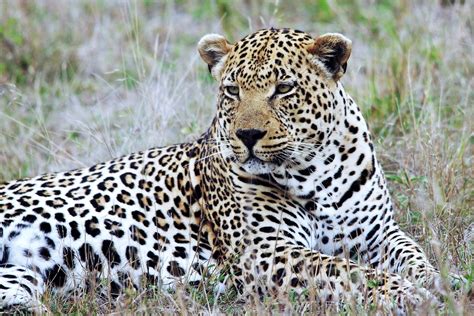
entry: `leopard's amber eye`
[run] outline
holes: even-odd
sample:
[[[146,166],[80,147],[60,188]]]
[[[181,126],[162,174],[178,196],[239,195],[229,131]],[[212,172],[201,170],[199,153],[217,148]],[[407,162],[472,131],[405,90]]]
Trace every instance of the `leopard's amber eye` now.
[[[278,84],[276,87],[275,92],[278,94],[284,94],[290,92],[292,90],[293,86],[289,84]]]
[[[237,86],[226,86],[225,89],[228,94],[234,96],[238,96],[239,94],[239,87]]]

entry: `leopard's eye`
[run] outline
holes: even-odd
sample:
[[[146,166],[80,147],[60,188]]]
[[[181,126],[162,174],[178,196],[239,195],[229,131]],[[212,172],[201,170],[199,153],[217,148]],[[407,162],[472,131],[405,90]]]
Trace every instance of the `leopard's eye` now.
[[[284,94],[289,92],[293,89],[293,85],[284,83],[285,84],[278,84],[275,89],[275,93],[278,94]]]
[[[239,94],[239,87],[237,86],[226,86],[225,88],[225,92],[229,95],[232,96],[238,96]]]

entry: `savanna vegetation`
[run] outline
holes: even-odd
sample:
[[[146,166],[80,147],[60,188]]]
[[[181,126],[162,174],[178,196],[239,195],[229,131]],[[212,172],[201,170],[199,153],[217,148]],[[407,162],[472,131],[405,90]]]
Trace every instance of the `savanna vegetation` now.
[[[313,0],[292,1],[216,0],[195,1],[189,0],[161,1],[144,0],[104,1],[7,0],[0,2],[0,182],[22,177],[86,166],[149,147],[191,140],[206,129],[213,115],[217,87],[197,53],[196,42],[206,33],[223,33],[231,42],[261,27],[289,27],[304,30],[316,36],[328,32],[341,32],[353,40],[353,52],[343,83],[363,111],[376,141],[376,148],[385,170],[402,228],[420,242],[433,262],[444,273],[451,271],[462,275],[472,282],[474,278],[474,182],[473,164],[474,135],[473,76],[474,72],[473,3],[451,1],[365,0],[343,1]],[[214,275],[202,288],[194,289],[184,284],[171,294],[151,286],[142,292],[130,291],[115,299],[91,291],[65,298],[53,294],[44,296],[44,305],[52,314],[137,313],[245,313],[314,312],[315,306],[288,301],[243,302],[232,288],[217,296],[212,289],[222,276]],[[473,311],[472,298],[464,291],[445,288],[444,297],[447,308],[440,313],[469,314]]]

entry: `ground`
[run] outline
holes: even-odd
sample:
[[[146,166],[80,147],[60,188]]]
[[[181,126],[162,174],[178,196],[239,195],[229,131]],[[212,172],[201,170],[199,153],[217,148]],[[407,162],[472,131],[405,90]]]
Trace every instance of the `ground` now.
[[[448,5],[448,1],[367,1],[299,1],[297,6],[288,1],[205,1],[200,6],[194,1],[75,1],[68,4],[50,0],[37,1],[3,1],[0,6],[0,182],[52,171],[60,171],[85,166],[153,146],[191,140],[207,128],[215,108],[216,85],[210,77],[196,50],[197,41],[203,34],[214,32],[235,40],[259,28],[273,26],[298,28],[316,35],[328,32],[341,32],[353,41],[353,53],[343,82],[347,91],[361,107],[373,133],[378,157],[382,162],[398,212],[397,217],[403,229],[420,242],[434,264],[444,272],[451,271],[474,279],[474,196],[473,157],[474,133],[473,80],[473,5],[469,3]],[[56,314],[69,313],[111,312],[125,309],[131,313],[143,311],[180,312],[284,311],[297,312],[312,311],[316,306],[289,301],[241,302],[232,289],[215,296],[211,286],[220,279],[217,275],[212,277],[206,289],[193,290],[184,285],[172,294],[151,288],[145,293],[127,293],[117,301],[90,292],[68,300],[51,294],[44,297],[45,308]],[[473,307],[469,296],[450,290],[447,294],[448,311],[468,314]]]

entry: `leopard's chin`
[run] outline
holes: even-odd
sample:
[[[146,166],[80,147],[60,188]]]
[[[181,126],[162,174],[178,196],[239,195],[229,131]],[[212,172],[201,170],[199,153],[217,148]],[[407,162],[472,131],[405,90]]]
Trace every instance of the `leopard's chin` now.
[[[268,174],[275,170],[277,166],[274,163],[262,161],[261,159],[254,157],[250,157],[250,158],[245,161],[245,162],[241,164],[241,168],[248,173],[255,175]]]

